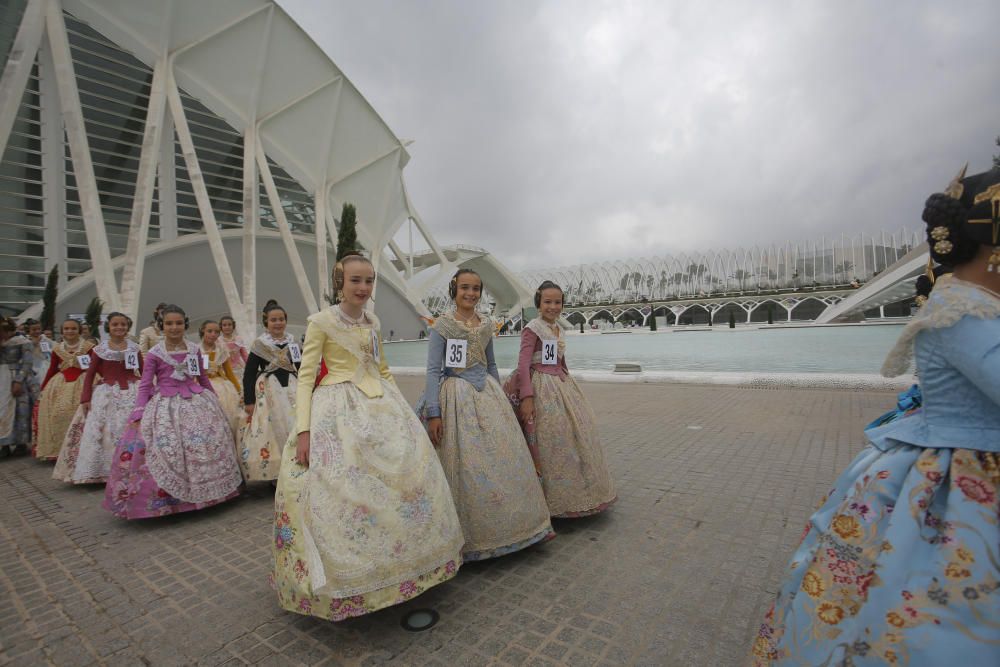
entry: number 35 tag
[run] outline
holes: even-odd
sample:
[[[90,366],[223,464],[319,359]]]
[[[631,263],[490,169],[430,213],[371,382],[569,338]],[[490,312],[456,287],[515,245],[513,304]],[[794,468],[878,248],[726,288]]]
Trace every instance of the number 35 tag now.
[[[89,369],[91,363],[91,359],[89,355],[79,355],[77,359],[78,364],[81,369],[85,370]]]
[[[194,354],[188,354],[185,361],[186,365],[186,371],[188,375],[193,377],[201,374],[198,355]]]
[[[558,342],[553,340],[542,340],[542,365],[558,365],[557,350]]]
[[[468,341],[464,339],[447,339],[445,353],[445,366],[448,368],[466,368],[467,351]]]

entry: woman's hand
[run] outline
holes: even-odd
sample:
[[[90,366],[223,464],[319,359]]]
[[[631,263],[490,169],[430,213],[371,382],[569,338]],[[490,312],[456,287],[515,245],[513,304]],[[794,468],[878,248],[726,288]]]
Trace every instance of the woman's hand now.
[[[23,386],[21,382],[15,381],[11,383],[11,392],[12,396],[16,397],[20,396],[23,392]]]
[[[441,417],[433,417],[427,420],[427,426],[428,434],[431,440],[432,444],[436,447],[440,445],[443,435],[443,427]]]
[[[522,399],[519,408],[521,420],[525,422],[532,421],[534,418],[534,410],[533,397],[530,396]]]
[[[246,422],[250,424],[255,408],[255,404],[248,404],[244,406],[244,410],[246,414]]]
[[[81,402],[80,406],[83,410],[83,414],[86,415],[89,413],[90,406],[90,402]]]
[[[298,434],[297,438],[296,453],[296,462],[307,467],[309,466],[310,440],[310,431],[305,431]]]

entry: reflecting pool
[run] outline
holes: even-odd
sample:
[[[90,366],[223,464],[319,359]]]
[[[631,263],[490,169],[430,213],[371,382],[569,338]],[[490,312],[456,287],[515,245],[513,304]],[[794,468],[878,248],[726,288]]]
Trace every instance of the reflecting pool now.
[[[643,370],[784,373],[864,373],[877,374],[886,355],[902,331],[902,324],[784,328],[741,328],[715,327],[710,330],[675,330],[652,333],[647,330],[634,330],[630,333],[567,335],[567,353],[570,369],[611,371],[616,362],[638,362]],[[426,342],[398,342],[384,347],[390,366],[405,367],[423,367],[426,362]],[[515,368],[520,340],[518,336],[495,338],[494,343],[499,368]]]

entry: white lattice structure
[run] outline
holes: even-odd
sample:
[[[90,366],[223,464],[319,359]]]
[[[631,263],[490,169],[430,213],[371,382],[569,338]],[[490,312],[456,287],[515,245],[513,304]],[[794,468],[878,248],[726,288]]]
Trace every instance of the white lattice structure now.
[[[894,233],[884,232],[852,238],[822,239],[810,243],[777,245],[739,249],[689,253],[657,257],[618,260],[519,273],[519,277],[532,289],[546,279],[555,281],[565,289],[567,305],[628,303],[646,300],[688,299],[717,295],[736,295],[770,291],[847,286],[855,280],[866,283],[924,241],[919,230],[900,229]]]
[[[420,300],[427,285],[455,270],[413,206],[401,172],[410,158],[405,146],[334,63],[274,0],[8,0],[0,9],[0,56],[4,57],[0,96],[0,235],[7,248],[0,267],[0,301],[8,312],[36,315],[46,272],[55,265],[61,268],[60,313],[80,311],[93,295],[142,321],[158,300],[181,302],[195,319],[232,312],[244,333],[254,330],[260,301],[278,297],[295,322],[318,309],[327,293],[339,212],[345,202],[357,206],[359,242],[378,264],[377,309],[387,327],[413,336],[427,312]],[[415,280],[413,233],[424,250],[422,280]],[[408,226],[410,246],[406,253],[393,239]]]

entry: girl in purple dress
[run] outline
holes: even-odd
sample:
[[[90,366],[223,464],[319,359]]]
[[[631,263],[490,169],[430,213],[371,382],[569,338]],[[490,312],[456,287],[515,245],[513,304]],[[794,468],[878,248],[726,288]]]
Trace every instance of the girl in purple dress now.
[[[153,346],[146,355],[135,408],[130,417],[130,423],[115,449],[103,507],[120,517],[127,519],[147,518],[200,509],[235,497],[243,481],[233,447],[232,430],[209,381],[198,346],[184,339],[189,320],[179,306],[169,305],[162,311],[161,320],[164,339]]]

